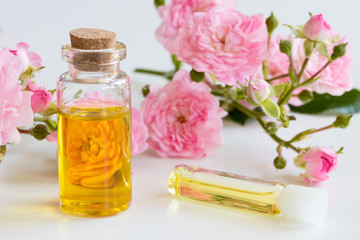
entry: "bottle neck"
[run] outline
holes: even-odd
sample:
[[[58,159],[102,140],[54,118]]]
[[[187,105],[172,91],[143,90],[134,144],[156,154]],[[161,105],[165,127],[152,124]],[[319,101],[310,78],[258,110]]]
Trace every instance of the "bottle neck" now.
[[[68,71],[72,78],[80,81],[84,80],[91,81],[100,81],[115,77],[120,71],[120,62],[118,62],[113,64],[104,66],[99,68],[97,65],[95,69],[87,68],[85,69],[87,70],[80,70],[73,64],[69,63],[68,66]]]

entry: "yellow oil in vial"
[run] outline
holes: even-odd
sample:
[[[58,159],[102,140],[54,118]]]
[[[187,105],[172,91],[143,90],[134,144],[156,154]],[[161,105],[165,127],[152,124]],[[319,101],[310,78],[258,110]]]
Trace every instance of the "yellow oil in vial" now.
[[[177,196],[225,206],[233,207],[249,211],[271,215],[278,215],[280,212],[276,205],[276,201],[279,194],[285,186],[281,184],[252,178],[245,177],[234,174],[183,165],[177,165],[172,171],[169,176],[168,183],[168,188],[171,193]]]
[[[114,214],[122,211],[128,208],[131,202],[131,126],[130,111],[124,107],[112,106],[99,108],[93,107],[82,107],[71,106],[58,110],[59,180],[61,209],[65,212],[71,214],[85,216],[105,216]]]

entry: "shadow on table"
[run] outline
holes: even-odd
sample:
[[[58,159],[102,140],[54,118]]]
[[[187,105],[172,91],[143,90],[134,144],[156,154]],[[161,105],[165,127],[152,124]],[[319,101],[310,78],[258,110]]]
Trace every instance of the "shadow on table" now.
[[[315,227],[316,225],[284,218],[280,216],[272,216],[249,212],[238,209],[207,203],[200,203],[196,201],[188,199],[181,199],[173,198],[169,204],[167,209],[169,217],[182,219],[187,216],[192,216],[191,222],[202,222],[206,221],[209,222],[214,221],[214,224],[221,222],[225,225],[240,225],[245,229],[247,225],[252,228],[257,225],[262,229],[283,229],[294,230],[309,229]]]

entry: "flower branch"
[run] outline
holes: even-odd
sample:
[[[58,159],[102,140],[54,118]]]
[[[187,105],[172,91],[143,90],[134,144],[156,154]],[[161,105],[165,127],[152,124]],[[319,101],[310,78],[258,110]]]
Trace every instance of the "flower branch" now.
[[[282,139],[277,133],[278,128],[287,128],[290,122],[297,119],[289,114],[287,108],[289,102],[299,105],[312,102],[317,95],[313,92],[341,95],[351,88],[351,79],[349,75],[350,56],[346,49],[347,44],[335,36],[330,27],[321,14],[312,16],[303,26],[294,27],[287,25],[294,34],[286,38],[273,35],[278,23],[273,13],[265,20],[259,15],[247,16],[236,10],[231,0],[209,1],[205,4],[198,4],[186,0],[162,5],[159,12],[163,22],[156,31],[156,37],[171,54],[174,67],[173,71],[165,72],[137,69],[136,72],[155,74],[172,80],[163,88],[143,88],[145,99],[143,105],[147,106],[143,111],[148,127],[155,129],[159,124],[154,125],[152,116],[157,116],[157,121],[164,120],[169,128],[159,132],[170,132],[175,129],[177,133],[182,133],[183,129],[193,130],[189,128],[187,118],[184,113],[194,114],[191,119],[199,113],[192,108],[204,105],[198,98],[199,94],[195,89],[207,89],[223,109],[228,112],[231,118],[242,124],[249,118],[255,119],[264,130],[276,143],[277,156],[274,160],[274,166],[282,170],[286,165],[283,149],[288,148],[299,154],[294,163],[306,171],[302,176],[308,182],[323,181],[331,169],[316,176],[310,171],[308,161],[320,163],[325,159],[331,161],[334,166],[337,160],[337,154],[332,150],[324,146],[308,147],[299,147],[294,144],[309,136],[335,127],[346,128],[352,115],[339,115],[333,124],[317,129],[310,129],[299,133],[289,140]],[[150,145],[162,156],[166,155],[159,145],[165,144],[167,150],[187,146],[188,142],[175,142],[171,145],[173,139],[185,139],[173,136],[160,144],[152,141],[159,141],[159,133],[150,133]],[[174,97],[168,98],[169,94],[176,96],[181,93],[182,102],[172,102]],[[153,105],[158,107],[167,106],[172,110],[150,110]],[[180,69],[182,63],[187,64],[193,69],[189,72]],[[203,93],[208,102],[214,103],[214,99]],[[178,151],[171,156],[184,156],[183,152]],[[341,78],[334,78],[333,72],[337,72]],[[182,76],[184,87],[178,80]],[[186,150],[187,157],[193,154]],[[193,82],[188,86],[189,77]],[[191,95],[187,89],[191,85]],[[245,29],[241,26],[252,26]],[[198,139],[203,137],[195,134]],[[208,109],[210,115],[214,112]],[[202,153],[205,157],[208,151]],[[312,76],[304,80],[305,76]],[[209,148],[214,145],[208,143]],[[169,119],[175,123],[169,123]],[[194,156],[198,157],[198,151]],[[189,102],[192,107],[187,106]]]

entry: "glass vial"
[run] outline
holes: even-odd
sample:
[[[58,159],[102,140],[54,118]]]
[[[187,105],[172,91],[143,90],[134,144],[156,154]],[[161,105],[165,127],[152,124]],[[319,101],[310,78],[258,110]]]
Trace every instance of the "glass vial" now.
[[[218,204],[270,215],[278,215],[280,212],[276,204],[277,197],[281,191],[285,186],[279,183],[261,180],[218,171],[184,165],[177,165],[170,173],[168,181],[168,188],[171,193],[177,196],[189,198],[205,202]]]
[[[116,35],[109,31],[94,29],[78,29],[71,32],[75,31],[75,37],[70,44],[62,46],[62,57],[68,64],[68,71],[61,75],[58,81],[57,95],[58,109],[58,151],[60,202],[61,207],[64,212],[76,215],[89,216],[107,216],[123,211],[130,206],[132,193],[131,186],[131,99],[129,78],[126,73],[120,70],[120,61],[126,57],[126,46],[120,42],[116,42]]]
[[[327,210],[328,197],[326,191],[322,189],[295,185],[284,185],[280,183],[251,178],[229,173],[184,165],[176,165],[170,174],[168,181],[168,190],[174,195],[209,203],[232,207],[243,210],[273,216],[280,216],[284,218],[316,224],[323,223]]]

